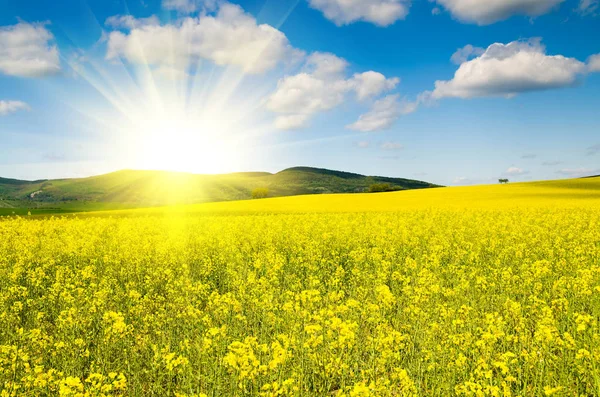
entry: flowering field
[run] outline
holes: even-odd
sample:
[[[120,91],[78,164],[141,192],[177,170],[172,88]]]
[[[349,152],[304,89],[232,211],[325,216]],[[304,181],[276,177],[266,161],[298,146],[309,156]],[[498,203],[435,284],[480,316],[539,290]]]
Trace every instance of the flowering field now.
[[[599,396],[600,390],[600,179],[582,182],[446,189],[376,195],[304,197],[118,213],[109,215],[44,218],[2,218],[0,226],[0,396],[514,396]]]

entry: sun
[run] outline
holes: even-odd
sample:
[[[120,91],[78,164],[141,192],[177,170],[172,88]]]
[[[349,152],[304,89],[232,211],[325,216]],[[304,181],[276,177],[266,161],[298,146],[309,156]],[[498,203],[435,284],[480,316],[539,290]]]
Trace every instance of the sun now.
[[[141,169],[211,174],[226,173],[238,169],[241,155],[234,132],[228,127],[224,114],[217,117],[193,116],[179,112],[152,116],[138,119],[134,128],[135,150],[131,151],[134,161],[134,168]]]

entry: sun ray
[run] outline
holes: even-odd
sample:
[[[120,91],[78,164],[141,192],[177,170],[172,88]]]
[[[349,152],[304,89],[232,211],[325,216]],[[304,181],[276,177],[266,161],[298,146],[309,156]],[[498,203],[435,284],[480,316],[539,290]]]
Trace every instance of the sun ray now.
[[[217,95],[211,98],[211,103],[214,99],[215,103],[222,105],[228,102],[229,98],[235,93],[239,86],[247,77],[247,73],[240,73],[237,66],[228,66],[226,69],[221,81],[223,85],[213,92]],[[288,18],[297,6],[300,0],[294,0],[277,24],[272,27],[279,29]],[[249,59],[248,65],[255,65],[271,42],[270,40],[264,44],[263,48],[255,53],[253,57]],[[266,2],[259,15],[264,13],[267,6]]]
[[[291,3],[286,12],[284,12],[282,16],[277,23],[272,25],[274,28],[280,29],[290,16],[299,4],[301,0],[292,0]],[[266,0],[261,10],[258,15],[258,19],[266,13],[266,9],[268,8],[271,3],[282,1],[280,0]]]

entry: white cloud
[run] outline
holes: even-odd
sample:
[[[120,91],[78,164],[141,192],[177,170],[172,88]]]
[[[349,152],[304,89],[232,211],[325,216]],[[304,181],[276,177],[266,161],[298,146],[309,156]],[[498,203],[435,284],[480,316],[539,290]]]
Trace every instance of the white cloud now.
[[[358,99],[362,100],[380,95],[385,92],[394,89],[398,83],[399,79],[388,79],[379,73],[371,72],[356,74],[351,78],[346,79],[344,75],[348,65],[345,60],[329,53],[315,53],[308,57],[305,67],[306,71],[281,79],[278,83],[276,91],[271,95],[267,102],[266,107],[271,111],[282,114],[274,121],[277,129],[298,129],[306,126],[312,116],[317,113],[330,110],[340,105],[346,100],[349,93],[355,92]]]
[[[485,48],[475,47],[469,44],[464,47],[459,49],[452,55],[451,60],[454,63],[459,65],[467,61],[472,58],[477,57],[485,53]]]
[[[439,7],[434,7],[432,10],[432,15],[440,15],[441,13],[441,11]]]
[[[403,114],[403,106],[399,99],[399,95],[390,95],[375,102],[370,111],[360,116],[356,122],[346,127],[347,128],[364,132],[368,132],[386,129],[392,126],[395,121]]]
[[[220,8],[216,16],[201,15],[196,18],[185,18],[174,25],[152,26],[147,25],[133,30],[127,34],[120,32],[110,32],[108,43],[107,60],[123,57],[132,63],[145,64],[156,66],[165,65],[184,70],[191,60],[198,57],[210,60],[219,66],[231,65],[239,67],[246,73],[257,74],[273,69],[278,64],[301,56],[301,52],[292,48],[285,34],[267,24],[258,25],[255,19],[246,13],[238,5],[224,4]]]
[[[400,99],[400,95],[389,95],[375,102],[369,112],[360,116],[358,121],[352,124],[347,126],[347,128],[364,132],[369,132],[388,129],[392,126],[394,122],[402,116],[413,113],[423,104],[428,105],[431,101],[431,93],[426,91],[420,94],[415,101],[409,101],[405,99]]]
[[[308,0],[311,7],[321,11],[327,19],[332,21],[339,26],[350,24],[359,21],[369,22],[382,27],[389,26],[397,21],[405,18],[409,11],[410,5],[410,0]]]
[[[308,121],[308,116],[318,112],[333,109],[342,103],[349,88],[348,83],[344,80],[329,81],[320,79],[310,74],[304,73],[283,78],[278,83],[277,89],[273,95],[268,99],[267,108],[272,111],[279,113],[286,113],[290,115],[304,115],[304,118],[298,117],[293,119],[298,122],[293,123],[297,129],[302,126],[301,120],[304,122]]]
[[[370,146],[370,142],[366,141],[361,141],[357,143],[357,146],[360,148],[369,148]]]
[[[524,175],[528,173],[528,171],[524,170],[524,169],[516,167],[509,167],[505,172],[504,174],[510,176],[519,176]]]
[[[278,116],[275,121],[275,128],[282,130],[292,130],[299,129],[305,127],[307,123],[309,118],[309,114],[292,114],[290,115]]]
[[[497,43],[488,47],[484,54],[460,65],[452,80],[446,81],[436,81],[432,96],[433,100],[448,97],[466,98],[492,96],[501,96],[510,97],[525,92],[570,86],[577,82],[578,77],[586,72],[586,65],[574,58],[568,58],[561,55],[550,56],[545,54],[545,48],[536,38],[528,41],[517,41],[506,44]]]
[[[384,150],[401,150],[403,149],[403,145],[399,143],[395,142],[386,142],[382,144],[381,147]]]
[[[25,103],[20,101],[0,101],[0,116],[4,116],[24,110],[30,110],[30,106]]]
[[[346,70],[349,65],[346,60],[330,53],[316,52],[309,56],[306,62],[306,68],[310,74],[319,79],[338,79],[345,74]]]
[[[60,67],[59,52],[56,46],[51,44],[54,39],[52,33],[47,30],[44,24],[31,24],[23,22],[16,25],[4,27],[0,27],[0,72],[9,75],[23,77],[42,77],[59,73],[61,68]]]
[[[600,169],[594,169],[582,167],[580,168],[574,168],[576,169],[567,168],[557,171],[557,174],[559,174],[567,176],[573,178],[583,177],[587,176],[591,176],[600,173]]]
[[[110,17],[105,21],[105,25],[117,29],[132,30],[141,28],[145,26],[156,26],[160,25],[160,21],[156,16],[152,16],[147,18],[136,18],[130,15],[116,15]]]
[[[212,11],[216,9],[218,5],[219,1],[217,0],[162,0],[162,7],[167,10],[172,10],[177,11],[181,13],[193,13],[199,11]]]
[[[390,91],[396,88],[400,81],[400,78],[386,78],[383,74],[373,71],[370,71],[359,74],[355,74],[352,79],[351,82],[355,90],[359,100],[363,100],[377,96],[385,92]]]
[[[486,25],[507,19],[513,16],[518,15],[533,17],[539,16],[549,12],[560,4],[566,0],[434,0],[448,10],[456,18],[464,22],[473,23],[480,25]]]
[[[600,72],[600,54],[597,54],[590,56],[587,63],[588,67],[588,71],[593,72]]]
[[[597,15],[598,12],[600,8],[600,0],[580,0],[580,2],[577,11],[582,15]]]

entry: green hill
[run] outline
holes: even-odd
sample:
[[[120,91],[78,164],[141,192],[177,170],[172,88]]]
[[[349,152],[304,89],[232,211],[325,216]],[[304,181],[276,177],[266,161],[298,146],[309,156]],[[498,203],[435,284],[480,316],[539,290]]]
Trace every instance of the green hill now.
[[[260,172],[207,175],[159,171],[147,171],[125,170],[89,178],[28,181],[0,178],[0,214],[27,213],[30,209],[34,212],[63,212],[146,207],[177,204],[188,204],[250,199],[254,188],[268,188],[270,197],[335,193],[359,193],[368,191],[370,186],[385,184],[392,190],[404,190],[437,187],[430,183],[407,179],[370,176],[331,170],[305,167],[297,167],[284,170],[275,174]]]

